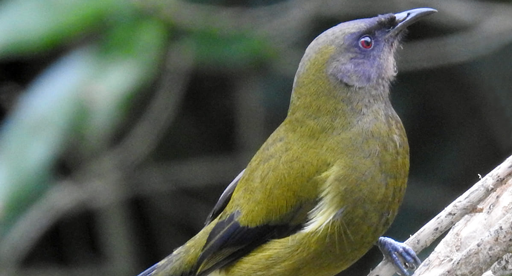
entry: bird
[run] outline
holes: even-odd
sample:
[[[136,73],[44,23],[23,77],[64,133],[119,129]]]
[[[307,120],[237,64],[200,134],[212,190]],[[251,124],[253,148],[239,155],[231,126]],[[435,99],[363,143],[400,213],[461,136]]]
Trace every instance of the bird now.
[[[408,269],[418,264],[419,260],[412,250],[403,244],[387,238],[380,238],[394,220],[405,193],[409,167],[409,148],[405,130],[390,101],[390,87],[397,73],[395,55],[408,26],[437,11],[431,8],[417,8],[411,10],[344,22],[325,31],[315,38],[307,48],[300,62],[294,79],[288,113],[281,125],[270,135],[245,168],[228,186],[208,217],[204,228],[188,241],[164,259],[143,272],[138,276],[310,276],[332,276],[346,269],[365,254],[376,243],[403,274],[408,275]]]

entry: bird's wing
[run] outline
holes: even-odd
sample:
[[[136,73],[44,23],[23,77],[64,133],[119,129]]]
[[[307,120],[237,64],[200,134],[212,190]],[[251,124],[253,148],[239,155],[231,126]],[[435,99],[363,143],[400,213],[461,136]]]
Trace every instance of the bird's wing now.
[[[215,223],[203,248],[197,263],[197,275],[206,275],[215,270],[223,267],[246,255],[257,247],[273,239],[278,239],[291,235],[301,229],[307,221],[308,212],[316,205],[318,198],[318,185],[322,180],[326,167],[317,159],[308,158],[310,149],[306,147],[297,155],[288,154],[290,141],[286,142],[275,136],[269,139],[244,171],[230,184],[213,210],[208,222]],[[265,156],[268,147],[287,154]]]
[[[221,195],[218,201],[208,216],[206,221],[205,224],[206,225],[210,224],[214,219],[218,217],[218,215],[222,212],[229,202],[234,191],[237,185],[245,170],[245,168],[243,171],[239,173],[237,177],[231,182]]]
[[[237,260],[250,252],[260,245],[272,239],[276,239],[288,236],[301,228],[301,225],[264,225],[252,227],[241,226],[237,219],[238,213],[233,213],[225,219],[218,222],[210,234],[201,254],[198,260],[199,268],[197,274],[199,276],[207,275],[214,270],[221,268]]]

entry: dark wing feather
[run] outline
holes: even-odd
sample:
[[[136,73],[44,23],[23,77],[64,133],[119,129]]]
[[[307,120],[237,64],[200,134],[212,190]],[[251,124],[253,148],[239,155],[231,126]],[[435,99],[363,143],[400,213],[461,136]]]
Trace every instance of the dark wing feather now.
[[[158,265],[158,264],[159,263],[155,264],[139,274],[136,276],[151,276],[156,269]]]
[[[237,185],[245,170],[245,168],[228,186],[221,195],[218,201],[208,216],[205,225],[207,225],[217,217],[224,209],[227,205]]]
[[[282,238],[291,235],[300,229],[303,225],[263,225],[255,227],[248,227],[242,226],[238,223],[237,219],[239,212],[237,211],[215,225],[210,234],[197,263],[200,265],[197,276],[207,275],[214,270],[221,268],[242,257],[261,245],[272,239]]]

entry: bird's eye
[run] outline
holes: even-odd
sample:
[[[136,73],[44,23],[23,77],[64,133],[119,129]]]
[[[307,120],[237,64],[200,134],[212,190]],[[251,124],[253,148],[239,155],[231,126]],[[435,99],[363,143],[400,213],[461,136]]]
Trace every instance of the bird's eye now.
[[[367,50],[372,48],[373,46],[373,39],[369,36],[366,35],[366,36],[361,37],[359,40],[359,46],[362,48]]]

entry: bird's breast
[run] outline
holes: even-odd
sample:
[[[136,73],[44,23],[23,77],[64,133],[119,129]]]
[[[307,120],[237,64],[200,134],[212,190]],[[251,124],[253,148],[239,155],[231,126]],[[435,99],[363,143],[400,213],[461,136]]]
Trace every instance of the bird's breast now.
[[[318,203],[310,213],[308,222],[303,229],[304,232],[314,233],[325,237],[332,241],[331,246],[337,250],[355,250],[362,247],[366,251],[378,237],[388,228],[395,216],[404,195],[409,167],[409,151],[404,129],[396,114],[391,116],[380,118],[353,128],[341,134],[340,138],[347,137],[338,141],[339,148],[331,152],[333,165],[322,176],[325,180],[321,186],[320,199]]]

